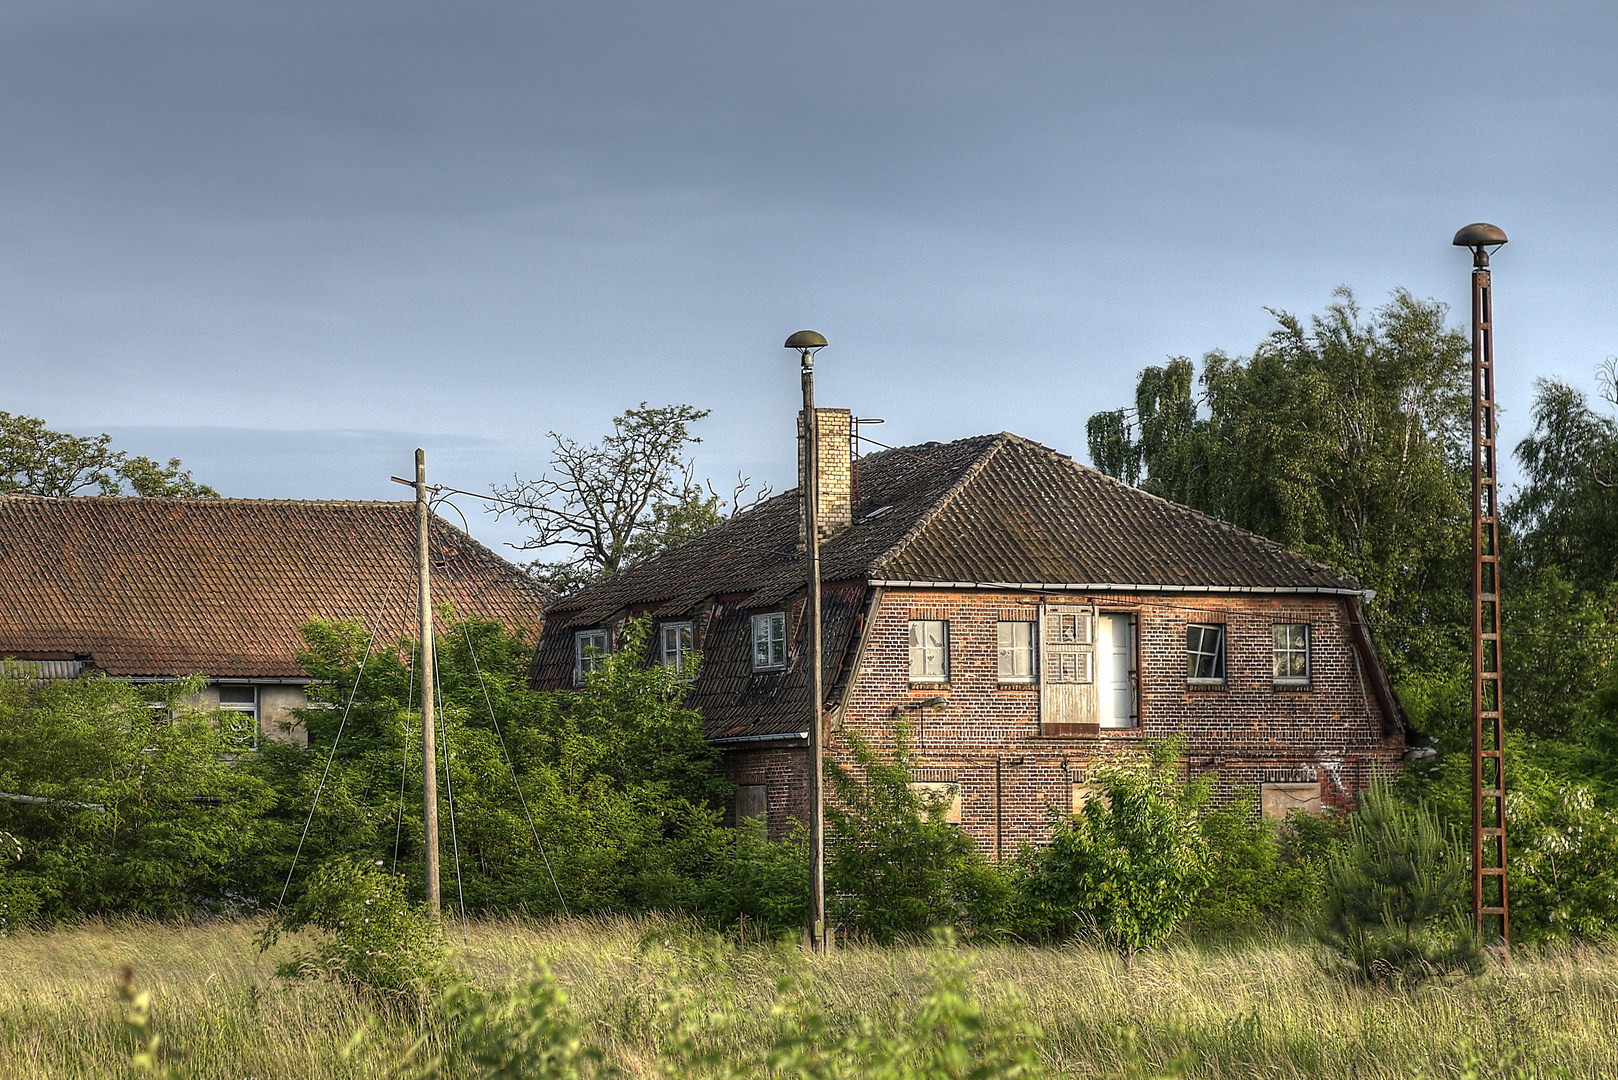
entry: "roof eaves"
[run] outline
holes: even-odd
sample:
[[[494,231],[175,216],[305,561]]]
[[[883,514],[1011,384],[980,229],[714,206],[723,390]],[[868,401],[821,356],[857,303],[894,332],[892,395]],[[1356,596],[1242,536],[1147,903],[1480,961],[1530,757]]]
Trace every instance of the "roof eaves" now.
[[[1259,586],[1096,583],[1079,583],[913,580],[870,578],[867,583],[873,587],[947,589],[973,589],[1007,591],[1050,592],[1054,591],[1081,592],[1252,594],[1325,595],[1365,597],[1374,590],[1325,586]]]

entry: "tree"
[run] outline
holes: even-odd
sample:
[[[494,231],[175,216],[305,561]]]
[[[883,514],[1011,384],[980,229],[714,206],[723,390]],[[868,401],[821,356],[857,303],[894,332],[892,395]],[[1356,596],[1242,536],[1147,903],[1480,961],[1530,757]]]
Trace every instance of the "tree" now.
[[[1138,949],[1159,944],[1190,911],[1209,882],[1210,853],[1198,819],[1210,796],[1214,775],[1207,773],[1188,785],[1180,780],[1179,743],[1157,743],[1146,758],[1112,763],[1097,772],[1098,797],[1092,797],[1079,813],[1059,823],[1048,846],[1025,849],[1019,858],[1031,928],[1062,938],[1088,929],[1128,957]]]
[[[1514,450],[1526,480],[1505,511],[1516,545],[1513,569],[1530,573],[1554,568],[1581,589],[1596,590],[1618,580],[1618,421],[1593,410],[1584,394],[1558,380],[1540,379],[1535,381],[1534,429]],[[1618,400],[1610,380],[1606,383],[1609,400]],[[1615,365],[1610,360],[1605,370],[1610,377]]]
[[[1454,969],[1481,970],[1479,945],[1469,926],[1467,864],[1458,834],[1423,802],[1402,803],[1386,785],[1376,784],[1364,794],[1351,822],[1347,839],[1333,854],[1327,867],[1325,912],[1318,937],[1353,965],[1359,976],[1371,981],[1413,983],[1429,975]]]
[[[950,798],[931,789],[914,787],[908,729],[902,725],[896,731],[892,759],[884,760],[854,729],[844,731],[857,772],[828,759],[826,776],[834,798],[825,806],[829,838],[827,885],[848,918],[864,933],[885,944],[900,935],[921,935],[938,926],[955,926],[971,932],[993,924],[1003,912],[1009,888],[968,834],[944,818]]]
[[[1454,647],[1443,627],[1463,623],[1469,487],[1469,343],[1463,332],[1445,327],[1446,306],[1401,292],[1366,318],[1344,287],[1323,314],[1306,322],[1286,312],[1274,312],[1279,326],[1247,358],[1208,352],[1198,379],[1191,361],[1182,357],[1140,373],[1134,408],[1095,415],[1089,426],[1091,457],[1100,469],[1145,489],[1240,525],[1354,576],[1378,592],[1372,614],[1401,630],[1390,657],[1423,666],[1450,661]]]
[[[559,550],[571,553],[566,559],[533,562],[530,569],[540,580],[563,593],[600,579],[695,536],[724,520],[728,504],[711,487],[698,482],[686,448],[701,441],[688,427],[710,413],[685,404],[650,407],[644,402],[614,418],[612,431],[597,444],[585,445],[552,430],[553,471],[531,481],[515,478],[512,485],[494,487],[493,494],[504,504],[497,514],[513,514],[533,529],[533,536],[519,547],[525,550]],[[749,481],[740,477],[729,508],[738,510]]]
[[[78,436],[50,430],[42,419],[0,411],[0,494],[30,494],[55,497],[70,497],[93,488],[106,497],[128,492],[143,497],[217,497],[217,491],[194,481],[190,471],[181,469],[181,460],[172,457],[165,465],[144,456],[133,457],[112,448],[110,435]]]

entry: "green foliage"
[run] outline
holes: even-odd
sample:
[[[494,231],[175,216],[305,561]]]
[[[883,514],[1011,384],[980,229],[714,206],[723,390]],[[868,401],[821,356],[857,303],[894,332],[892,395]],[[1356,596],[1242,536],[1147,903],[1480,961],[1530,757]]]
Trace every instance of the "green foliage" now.
[[[0,680],[0,790],[24,798],[0,801],[0,827],[21,841],[23,855],[5,873],[3,892],[14,902],[34,904],[37,915],[50,920],[93,914],[134,914],[163,917],[230,906],[234,871],[263,852],[257,825],[274,797],[269,785],[235,766],[235,746],[206,713],[186,702],[201,686],[195,681],[140,686],[94,675],[32,687],[26,665],[9,665]]]
[[[442,984],[446,961],[439,924],[423,902],[410,902],[404,880],[375,864],[341,858],[317,869],[295,903],[275,914],[257,941],[262,952],[277,944],[282,934],[315,927],[327,934],[317,951],[300,953],[277,970],[283,978],[319,977],[347,982],[372,991],[416,995]]]
[[[855,769],[827,759],[826,776],[833,798],[827,802],[828,854],[826,877],[828,893],[837,895],[838,914],[861,933],[886,943],[901,935],[923,934],[937,926],[954,926],[969,934],[993,928],[1004,915],[1010,884],[988,864],[977,844],[959,827],[945,820],[949,797],[910,785],[914,776],[906,726],[899,725],[891,758],[884,759],[854,730],[844,729]]]
[[[1459,834],[1423,803],[1402,803],[1388,786],[1376,784],[1363,795],[1342,845],[1333,853],[1327,868],[1324,916],[1318,932],[1320,939],[1346,960],[1362,978],[1376,982],[1414,983],[1434,974],[1457,969],[1481,971],[1480,949],[1469,925],[1470,884]]]
[[[447,1068],[443,1060],[430,1063],[429,1075],[463,1075],[466,1068],[481,1080],[579,1080],[600,1075],[618,1075],[618,1071],[608,1066],[600,1049],[586,1042],[584,1028],[567,1007],[567,997],[547,970],[536,979],[505,993],[482,994],[461,983],[450,988],[443,998],[443,1012],[454,1024],[454,1068]]]
[[[102,495],[132,494],[147,497],[217,497],[218,493],[208,486],[196,483],[177,457],[163,464],[143,456],[133,457],[112,448],[110,435],[78,436],[49,430],[41,419],[0,411],[0,494],[30,494],[67,498],[94,487]]]
[[[1020,857],[1029,931],[1063,938],[1088,931],[1126,955],[1161,942],[1191,910],[1210,883],[1210,850],[1198,817],[1208,801],[1214,777],[1209,773],[1188,784],[1180,779],[1179,743],[1158,743],[1147,757],[1112,762],[1096,772],[1097,797],[1091,798],[1080,813],[1059,823],[1048,846],[1024,849]]]
[[[805,975],[783,977],[775,1003],[761,1016],[754,1000],[730,980],[705,971],[710,987],[701,990],[681,986],[665,994],[655,1005],[656,1020],[672,1034],[658,1049],[652,1075],[730,1080],[759,1076],[797,1077],[805,1080],[1009,1080],[1050,1076],[1038,1053],[1039,1030],[1025,1020],[992,1018],[968,991],[963,965],[947,963],[934,966],[931,986],[912,1012],[890,1018],[866,1014],[850,1027],[832,1022]],[[430,1075],[471,1075],[483,1080],[568,1080],[624,1074],[593,1041],[547,970],[536,979],[511,991],[491,994],[460,986],[445,995],[445,1012],[455,1023],[453,1039],[445,1058],[429,1064]],[[762,1027],[764,1036],[726,1043],[725,1036]]]
[[[1510,727],[1539,736],[1583,738],[1591,733],[1583,726],[1593,689],[1606,683],[1610,674],[1618,671],[1618,583],[1605,584],[1597,591],[1578,590],[1555,566],[1505,578],[1502,587],[1502,621],[1506,638],[1503,650],[1505,718]],[[1466,683],[1467,712],[1469,724],[1470,684]]]
[[[1245,359],[1211,351],[1204,357],[1200,379],[1186,357],[1144,370],[1139,377],[1131,433],[1127,413],[1097,414],[1090,427],[1092,460],[1103,470],[1132,482],[1139,461],[1147,490],[1223,518],[1354,575],[1379,593],[1371,608],[1375,621],[1396,624],[1401,632],[1382,641],[1395,667],[1442,668],[1460,656],[1444,625],[1464,621],[1465,554],[1467,539],[1468,342],[1463,332],[1444,328],[1445,307],[1400,291],[1367,319],[1346,289],[1339,289],[1324,314],[1308,321],[1278,311],[1278,328]]]
[[[1618,421],[1592,410],[1584,393],[1551,378],[1535,380],[1534,429],[1514,450],[1525,480],[1506,510],[1518,543],[1518,564],[1534,571],[1554,569],[1582,590],[1601,592],[1618,578]]]
[[[1308,814],[1293,814],[1284,826],[1257,814],[1258,795],[1247,787],[1227,806],[1204,813],[1200,823],[1209,854],[1209,881],[1187,918],[1188,925],[1204,931],[1230,931],[1254,928],[1270,921],[1298,925],[1316,917],[1322,893],[1324,832],[1332,826]]]
[[[714,773],[715,752],[703,735],[700,715],[685,704],[690,668],[679,674],[649,661],[649,623],[634,622],[578,694],[534,692],[525,685],[530,645],[494,623],[455,620],[450,612],[437,650],[442,694],[438,717],[441,853],[446,899],[464,893],[468,910],[579,914],[653,909],[696,912],[721,925],[744,919],[771,933],[802,911],[807,891],[807,857],[801,836],[779,842],[719,824],[732,787]],[[368,635],[355,624],[316,624],[307,628],[305,663],[325,684],[315,692],[325,707],[307,711],[311,748],[267,747],[257,765],[284,794],[277,813],[282,859],[290,855],[322,775],[327,776],[303,855],[309,866],[349,854],[399,867],[417,890],[423,882],[419,692],[414,686],[409,642],[374,651],[360,673]],[[283,860],[257,889],[278,888],[288,869]],[[461,859],[457,884],[449,826],[451,804]],[[345,729],[335,756],[330,753],[340,724]],[[343,719],[350,690],[356,687],[354,705]]]

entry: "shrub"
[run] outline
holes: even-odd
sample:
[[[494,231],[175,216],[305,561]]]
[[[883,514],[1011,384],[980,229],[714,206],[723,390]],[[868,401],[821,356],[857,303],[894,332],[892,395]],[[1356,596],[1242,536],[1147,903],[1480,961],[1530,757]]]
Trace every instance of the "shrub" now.
[[[856,731],[844,730],[858,773],[828,759],[825,769],[833,798],[827,802],[828,843],[827,892],[837,894],[837,914],[877,941],[888,942],[900,935],[920,934],[939,926],[955,926],[969,936],[995,927],[1003,920],[1011,890],[1006,879],[988,864],[983,853],[965,831],[945,820],[949,798],[914,786],[907,727],[897,728],[892,759],[884,760]]]
[[[1246,787],[1229,806],[1204,813],[1200,826],[1209,851],[1209,882],[1186,921],[1198,929],[1224,931],[1252,928],[1266,920],[1301,923],[1314,921],[1319,911],[1325,857],[1317,837],[1330,826],[1313,816],[1296,813],[1284,824],[1257,816],[1257,792]]]
[[[1179,742],[1154,744],[1144,758],[1116,761],[1097,771],[1098,797],[1090,799],[1081,812],[1058,823],[1049,845],[1025,849],[1020,858],[1026,929],[1035,934],[1062,938],[1087,929],[1126,955],[1161,942],[1190,911],[1209,881],[1211,856],[1197,817],[1209,796],[1214,777],[1210,773],[1187,785],[1180,780]]]
[[[1368,981],[1413,983],[1433,974],[1459,969],[1481,971],[1481,952],[1469,924],[1470,883],[1458,833],[1442,824],[1426,803],[1402,804],[1386,785],[1375,784],[1365,793],[1349,825],[1348,835],[1329,860],[1326,877],[1324,918],[1317,935]]]
[[[327,932],[328,938],[316,951],[300,953],[277,970],[283,978],[324,977],[372,990],[399,994],[429,990],[441,984],[446,960],[439,925],[423,903],[412,904],[407,898],[404,879],[380,869],[380,865],[344,858],[317,869],[297,903],[273,917],[258,939],[262,952],[276,944],[282,934],[312,926]]]

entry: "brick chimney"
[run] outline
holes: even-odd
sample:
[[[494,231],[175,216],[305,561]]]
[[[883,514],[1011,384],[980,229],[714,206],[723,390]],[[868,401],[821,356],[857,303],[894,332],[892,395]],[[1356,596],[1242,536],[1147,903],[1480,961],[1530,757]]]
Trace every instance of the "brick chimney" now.
[[[819,499],[817,505],[817,531],[822,542],[850,526],[852,511],[852,412],[847,409],[816,408],[819,431],[818,452],[819,484]],[[806,490],[804,414],[800,409],[798,417],[799,457],[799,492]],[[799,547],[803,546],[806,538],[804,516],[800,508]]]

